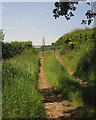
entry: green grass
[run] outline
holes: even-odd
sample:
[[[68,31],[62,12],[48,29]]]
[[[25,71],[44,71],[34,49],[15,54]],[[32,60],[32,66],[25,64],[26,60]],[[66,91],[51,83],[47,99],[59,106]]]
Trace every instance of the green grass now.
[[[28,50],[30,51],[27,51],[21,55],[9,60],[5,61],[3,61],[3,71],[2,90],[3,88],[2,95],[2,113],[2,117],[5,118],[39,118],[44,117],[44,110],[42,102],[41,96],[37,87],[37,83],[39,68],[39,59],[38,54],[33,52],[33,50]]]
[[[58,79],[61,80],[64,78],[64,69],[61,65],[56,59],[54,55],[52,53],[48,53],[46,54],[45,52],[44,59],[44,69],[47,77],[50,83],[57,88],[59,83]]]
[[[62,56],[62,60],[65,61],[66,65],[66,67],[68,67],[72,69],[74,71],[75,71],[77,64],[80,58],[79,52],[75,53],[77,52],[73,51],[69,53],[66,53],[66,54]]]
[[[49,53],[45,53],[44,58],[44,67],[45,73],[49,82],[50,82],[50,84],[54,86],[54,87],[57,91],[57,92],[62,94],[63,99],[68,99],[66,100],[74,101],[78,104],[81,104],[82,103],[81,88],[79,84],[77,84],[79,83],[75,81],[72,79],[73,78],[69,76],[64,68],[57,60],[54,55],[55,54]]]

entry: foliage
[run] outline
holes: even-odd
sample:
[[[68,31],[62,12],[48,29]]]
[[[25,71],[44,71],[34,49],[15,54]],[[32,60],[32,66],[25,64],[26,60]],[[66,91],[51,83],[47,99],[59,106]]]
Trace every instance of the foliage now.
[[[3,77],[2,84],[2,117],[5,118],[39,118],[44,117],[44,111],[42,103],[42,100],[39,91],[37,87],[37,83],[39,68],[39,59],[38,54],[33,52],[33,50],[26,50],[22,55],[14,57],[14,58],[9,60],[3,61],[3,68],[2,79]]]
[[[63,57],[62,57],[65,61],[68,66],[66,67],[69,67],[74,70],[74,75],[78,76],[79,77],[84,80],[87,80],[88,83],[94,83],[95,81],[96,75],[95,70],[96,72],[96,67],[95,63],[96,57],[95,52],[96,54],[96,28],[92,29],[79,30],[79,29],[64,35],[64,36],[61,37],[64,44],[62,45],[65,46],[61,52],[63,55]],[[74,47],[75,48],[70,50],[70,46],[69,45],[70,41],[74,42],[76,43]],[[61,39],[60,39],[54,44],[59,45],[56,43],[60,43],[61,45]],[[66,35],[67,37],[69,39],[66,39]],[[64,42],[65,40],[65,44]]]
[[[18,42],[4,43],[3,41],[2,46],[2,55],[3,59],[10,58],[14,57],[16,55],[20,55],[25,49],[29,49],[32,48],[33,50],[32,46],[32,42],[30,41],[26,42]]]
[[[96,59],[96,28],[92,29],[87,29],[81,30],[83,29],[78,29],[69,33],[68,33],[64,35],[57,41],[56,40],[55,46],[62,45],[63,47],[62,52],[61,50],[62,56],[62,60],[63,58],[65,65],[66,63],[66,67],[71,68],[71,71],[72,69],[74,73],[73,75],[78,77],[82,79],[82,80],[84,84],[86,80],[86,82],[87,86],[82,86],[80,90],[82,94],[82,99],[84,103],[84,104],[91,105],[95,106],[96,95],[95,91],[96,91]],[[69,42],[70,44],[70,40],[72,42],[76,42],[74,49],[70,49]]]
[[[77,29],[69,33],[67,33],[60,37],[54,44],[54,46],[63,46],[64,47],[64,51],[67,49],[71,49],[70,44],[71,43],[75,44],[74,45],[74,48],[72,49],[80,49],[78,48],[82,47],[82,46],[86,41],[88,43],[89,42],[93,40],[94,40],[94,39],[96,36],[95,32],[96,34],[96,28],[92,29],[85,28],[87,29]]]
[[[55,19],[60,17],[58,16],[66,16],[64,17],[68,20],[70,20],[70,18],[74,16],[73,11],[75,11],[77,7],[77,4],[81,1],[83,0],[74,1],[74,3],[72,0],[72,2],[68,0],[65,2],[61,2],[63,1],[59,0],[59,2],[55,2],[54,6],[55,4],[55,9],[53,10],[53,14],[55,15],[52,15],[56,18]],[[85,12],[86,20],[82,20],[81,24],[86,24],[90,25],[92,21],[93,21],[96,16],[96,11],[93,10],[95,9],[91,7],[91,9],[87,10],[86,14]],[[94,4],[95,6],[96,2],[96,0],[95,2],[91,3],[92,2],[85,2],[90,6],[92,5],[90,4]]]

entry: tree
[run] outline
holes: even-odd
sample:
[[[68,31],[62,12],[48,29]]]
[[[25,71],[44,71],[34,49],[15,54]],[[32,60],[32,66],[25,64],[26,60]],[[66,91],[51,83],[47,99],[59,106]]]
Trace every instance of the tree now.
[[[55,4],[55,9],[53,9],[53,14],[55,15],[52,15],[56,18],[55,19],[60,17],[61,16],[65,16],[66,20],[70,20],[71,17],[74,16],[73,11],[75,11],[77,7],[77,5],[78,5],[80,1],[85,1],[83,0],[78,0],[78,2],[70,2],[70,0],[67,0],[67,2],[63,2],[60,0],[58,1],[60,2],[55,2],[54,6]],[[92,8],[86,11],[88,12],[85,13],[86,19],[84,20],[83,18],[81,24],[86,24],[90,25],[93,20],[96,16],[96,11],[94,11],[94,8]],[[86,5],[87,3],[90,7],[91,3],[92,2],[86,2]],[[95,0],[93,4],[96,4],[96,2]]]

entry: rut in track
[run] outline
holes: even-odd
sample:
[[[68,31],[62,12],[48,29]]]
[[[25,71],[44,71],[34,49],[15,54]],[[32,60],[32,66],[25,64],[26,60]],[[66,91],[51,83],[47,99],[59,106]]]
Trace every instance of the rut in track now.
[[[67,71],[70,76],[72,76],[73,76],[73,77],[75,80],[79,82],[81,86],[86,86],[87,84],[86,80],[85,82],[79,78],[72,75],[74,74],[72,73],[74,73],[72,69],[68,68],[68,66],[67,66],[65,61],[63,60],[62,60],[60,52],[56,52],[55,55],[57,59],[64,67]]]
[[[68,120],[73,120],[72,117],[72,112],[76,109],[77,109],[75,105],[74,107],[68,106],[69,102],[65,100],[63,102],[62,100],[60,96],[60,95],[57,94],[55,90],[48,82],[45,75],[43,67],[43,63],[44,63],[43,59],[43,55],[41,52],[40,57],[40,65],[41,63],[39,77],[38,82],[38,86],[40,90],[42,97],[43,101],[46,114],[47,118],[50,119],[56,119],[60,120],[66,118],[64,119],[68,118]]]

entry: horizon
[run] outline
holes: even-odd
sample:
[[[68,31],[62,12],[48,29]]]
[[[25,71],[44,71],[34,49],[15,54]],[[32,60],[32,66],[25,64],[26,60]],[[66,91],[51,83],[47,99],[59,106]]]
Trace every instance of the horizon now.
[[[84,3],[79,3],[79,4],[76,11],[74,12],[75,14],[76,15],[69,20],[70,21],[65,20],[64,16],[59,18],[60,19],[55,19],[52,12],[54,8],[54,3],[52,2],[35,2],[14,2],[6,2],[2,3],[2,18],[3,24],[2,24],[5,35],[5,37],[4,42],[19,41],[32,41],[33,45],[42,45],[42,41],[44,36],[46,45],[50,45],[63,35],[66,33],[73,31],[76,29],[83,29],[87,27],[89,28],[93,26],[92,25],[88,26],[89,25],[81,25],[81,20],[84,19],[85,19],[84,12],[86,12],[86,9],[90,8],[89,6]],[[17,7],[18,5],[18,9]]]

